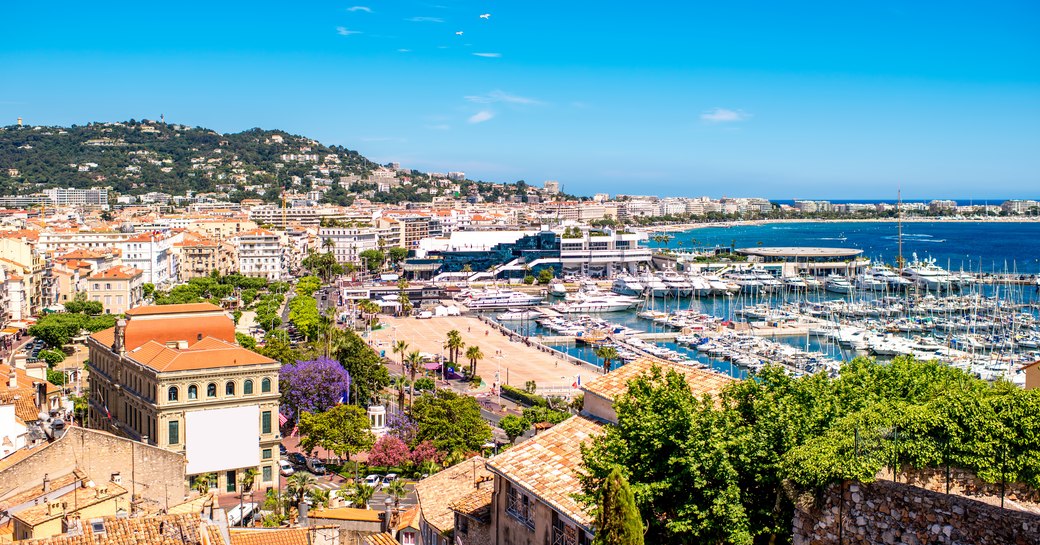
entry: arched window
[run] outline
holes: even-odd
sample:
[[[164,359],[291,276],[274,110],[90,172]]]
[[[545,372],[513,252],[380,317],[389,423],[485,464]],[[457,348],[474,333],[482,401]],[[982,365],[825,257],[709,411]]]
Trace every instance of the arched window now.
[[[263,393],[267,393],[271,392],[271,381],[269,378],[265,378],[262,380],[261,387],[261,392]]]
[[[168,401],[174,402],[178,400],[179,395],[179,391],[177,387],[173,386],[168,389]]]
[[[212,383],[211,383],[207,385],[207,397],[216,397],[217,393],[217,389],[216,384]]]
[[[235,384],[232,380],[225,383],[225,396],[235,396]]]
[[[244,381],[243,390],[243,395],[249,395],[253,394],[253,387],[254,387],[252,379],[248,379]]]
[[[196,385],[190,385],[188,388],[188,399],[191,400],[197,399],[198,395],[198,389]]]

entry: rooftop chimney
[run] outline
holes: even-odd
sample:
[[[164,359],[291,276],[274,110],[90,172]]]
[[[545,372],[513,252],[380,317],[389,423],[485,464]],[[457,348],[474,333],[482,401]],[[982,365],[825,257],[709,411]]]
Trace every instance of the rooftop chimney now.
[[[125,319],[119,319],[116,323],[114,331],[114,338],[112,348],[113,352],[120,355],[124,352],[125,329],[127,323]]]
[[[17,388],[17,375],[16,371],[12,368],[12,369],[8,376],[8,387],[12,389]]]

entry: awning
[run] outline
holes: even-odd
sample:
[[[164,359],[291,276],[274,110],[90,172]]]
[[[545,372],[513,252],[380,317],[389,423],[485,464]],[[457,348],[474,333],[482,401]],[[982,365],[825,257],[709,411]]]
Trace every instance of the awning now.
[[[441,364],[437,362],[432,362],[424,364],[424,368],[427,370],[438,370],[441,368]]]

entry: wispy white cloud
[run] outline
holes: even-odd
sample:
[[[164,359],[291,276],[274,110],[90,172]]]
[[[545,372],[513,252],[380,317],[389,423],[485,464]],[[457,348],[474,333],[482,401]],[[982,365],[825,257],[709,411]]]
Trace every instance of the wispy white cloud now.
[[[475,103],[483,104],[498,103],[496,102],[524,105],[533,105],[542,104],[539,100],[527,97],[515,95],[499,90],[495,90],[485,95],[469,95],[464,97],[467,101]]]
[[[406,19],[406,21],[415,22],[420,22],[443,23],[444,19],[437,17],[417,16]]]
[[[411,50],[406,48],[401,48],[397,49],[397,52],[403,53],[407,53],[411,52]]]
[[[370,7],[364,6],[353,6],[347,9],[348,12],[359,12],[359,11],[368,13],[372,13],[372,9]]]
[[[481,123],[485,122],[493,118],[495,114],[492,112],[487,110],[483,110],[469,117],[467,121],[472,124]]]
[[[423,127],[429,130],[446,131],[451,129],[451,126],[447,124],[434,124],[430,125],[426,125]]]
[[[750,118],[752,115],[741,110],[735,110],[723,108],[716,108],[704,112],[699,116],[702,121],[710,123],[731,123],[744,121]]]
[[[499,58],[502,56],[501,53],[485,52],[478,52],[472,54],[475,56],[489,58]]]
[[[344,27],[340,26],[336,28],[338,34],[342,36],[348,36],[363,33],[359,31],[350,30]]]

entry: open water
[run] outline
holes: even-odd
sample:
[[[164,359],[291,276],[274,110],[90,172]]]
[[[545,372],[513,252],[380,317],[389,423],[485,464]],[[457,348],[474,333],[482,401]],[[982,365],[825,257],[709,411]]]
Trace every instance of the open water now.
[[[1040,274],[1040,222],[903,222],[903,258],[909,262],[915,252],[922,259],[933,257],[938,265],[956,271]],[[793,222],[702,228],[668,234],[673,238],[666,243],[650,242],[650,247],[691,248],[695,247],[818,246],[862,249],[865,257],[893,264],[898,256],[898,224],[894,222]]]

